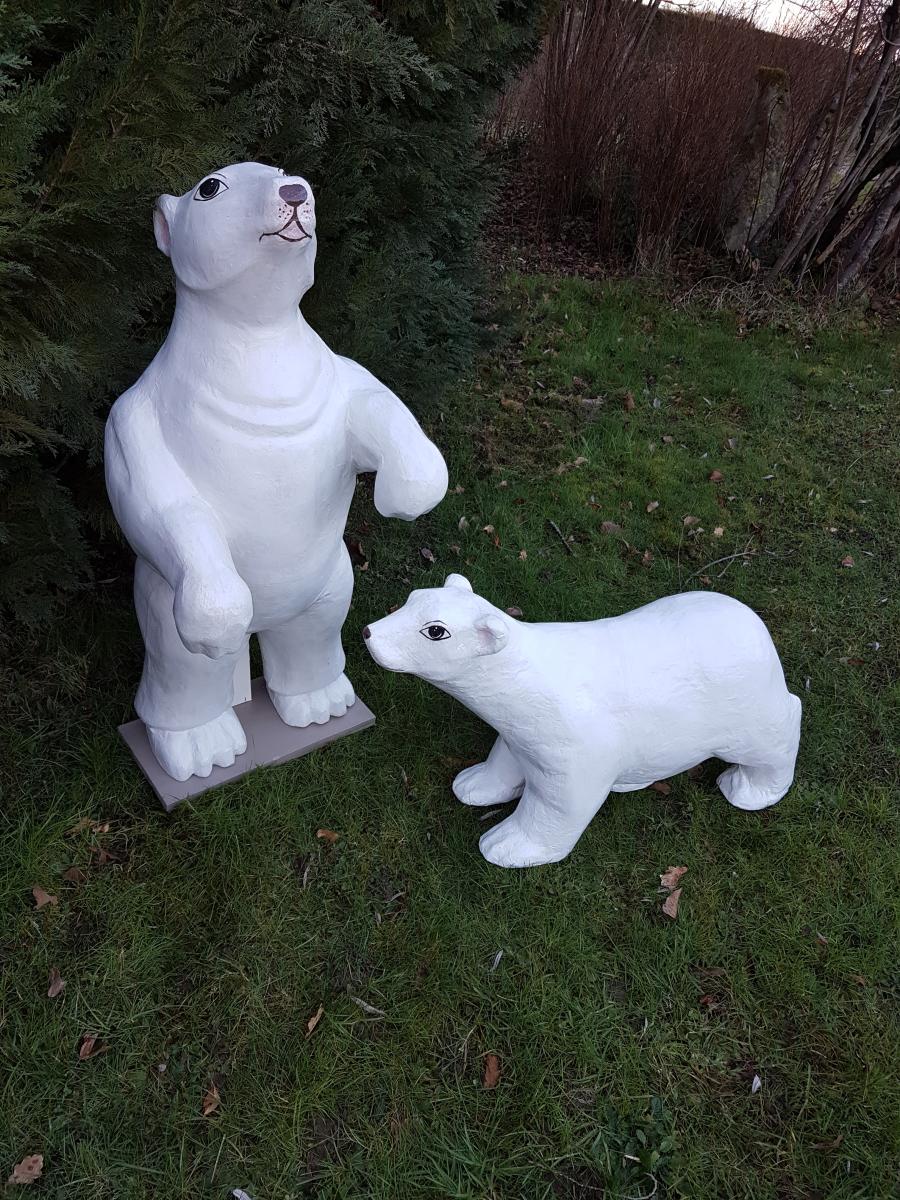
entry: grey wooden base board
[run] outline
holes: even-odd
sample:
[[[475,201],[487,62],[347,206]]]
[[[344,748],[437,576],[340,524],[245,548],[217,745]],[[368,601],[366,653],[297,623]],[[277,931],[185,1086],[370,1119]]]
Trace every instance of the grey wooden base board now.
[[[214,767],[207,778],[193,776],[183,782],[175,780],[164,772],[152,752],[143,722],[138,719],[119,726],[119,732],[164,808],[169,812],[183,801],[242,777],[258,767],[276,765],[304,755],[337,739],[373,726],[375,716],[359,698],[343,717],[332,717],[325,725],[313,724],[300,730],[283,723],[270,702],[262,677],[252,680],[252,699],[234,708],[247,736],[247,749],[229,768]]]

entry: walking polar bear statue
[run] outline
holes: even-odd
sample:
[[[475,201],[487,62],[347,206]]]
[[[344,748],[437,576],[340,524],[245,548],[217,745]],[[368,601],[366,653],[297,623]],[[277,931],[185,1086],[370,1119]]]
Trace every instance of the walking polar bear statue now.
[[[380,514],[411,520],[433,508],[446,494],[447,470],[441,455],[397,397],[360,365],[334,354],[306,323],[297,305],[312,283],[316,244],[314,195],[307,180],[258,163],[240,163],[212,173],[180,197],[160,196],[154,218],[157,243],[172,262],[176,277],[176,312],[166,342],[138,381],[115,403],[107,424],[105,453],[107,486],[115,514],[136,555],[135,602],[145,645],[145,664],[135,703],[156,757],[169,776],[182,780],[230,765],[246,748],[245,734],[233,709],[235,668],[245,659],[249,635],[258,633],[269,696],[284,723],[301,727],[342,715],[356,698],[345,671],[340,632],[350,604],[354,575],[342,538],[358,471],[376,471],[374,502]]]
[[[779,658],[765,625],[750,608],[722,594],[693,592],[661,599],[618,617],[575,623],[522,623],[478,596],[463,576],[451,574],[443,587],[413,591],[403,607],[363,630],[370,654],[383,667],[423,678],[466,705],[499,733],[487,760],[458,773],[452,787],[457,798],[468,805],[495,805],[522,798],[514,812],[481,836],[480,848],[486,860],[503,867],[523,867],[559,861],[567,856],[610,792],[633,792],[714,756],[733,764],[717,778],[722,793],[738,809],[757,810],[777,803],[791,786],[799,742],[802,702],[787,690]]]

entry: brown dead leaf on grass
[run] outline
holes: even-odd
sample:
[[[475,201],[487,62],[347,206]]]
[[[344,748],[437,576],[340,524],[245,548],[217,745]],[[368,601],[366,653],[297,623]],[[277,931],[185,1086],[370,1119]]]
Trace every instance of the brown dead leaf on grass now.
[[[651,567],[653,560],[653,553],[648,549],[644,550],[641,560],[641,565],[645,567]]]
[[[86,1033],[82,1035],[79,1047],[78,1055],[79,1061],[84,1061],[104,1051],[106,1047],[99,1043],[98,1036],[90,1033]]]
[[[320,1004],[317,1010],[307,1022],[307,1038],[313,1033],[323,1016],[325,1011],[324,1006]]]
[[[50,968],[48,983],[47,997],[52,999],[58,996],[62,992],[66,985],[66,981],[62,978],[58,969],[55,966]]]
[[[669,866],[664,873],[660,874],[660,886],[671,891],[679,885],[681,879],[687,872],[687,867],[683,866]]]
[[[719,469],[715,469],[708,474],[708,481],[716,483],[724,481],[724,475]]]
[[[430,563],[435,563],[435,556],[432,550],[429,547],[425,546],[420,549],[420,556],[426,561]]]
[[[699,518],[692,515],[684,515],[682,524],[686,528],[690,528],[699,524]]]
[[[623,407],[626,412],[634,412],[636,405],[632,391],[626,391],[623,401]]]
[[[651,789],[654,790],[663,795],[669,795],[671,792],[671,785],[665,781],[656,781],[650,785]]]
[[[88,830],[98,834],[105,834],[109,832],[111,826],[109,821],[101,822],[89,817],[82,817],[71,827],[65,831],[65,836],[74,836]]]
[[[612,521],[605,521],[601,523],[601,531],[607,534],[616,535],[622,532],[622,526]]]
[[[221,1098],[215,1083],[212,1083],[203,1098],[201,1111],[203,1117],[208,1117],[220,1107],[221,1102]]]
[[[842,558],[840,564],[842,568],[853,568],[855,564],[853,556],[848,554]]]
[[[646,506],[645,512],[650,513],[654,511],[659,507],[659,500],[651,500]]]
[[[80,868],[73,865],[62,872],[62,877],[65,881],[77,884],[85,883],[88,875]]]
[[[485,1066],[483,1080],[483,1087],[487,1090],[491,1090],[497,1087],[500,1080],[501,1072],[501,1066],[499,1056],[493,1053],[489,1053],[485,1059]]]
[[[58,903],[58,898],[54,895],[50,894],[38,885],[35,885],[32,889],[32,894],[35,901],[35,909],[39,910],[49,905],[55,907]]]
[[[30,1185],[40,1178],[42,1174],[44,1160],[41,1154],[27,1156],[14,1166],[13,1170],[7,1181],[8,1185]]]
[[[667,916],[674,920],[677,916],[682,889],[680,887],[673,890],[666,899],[662,906],[662,912]]]
[[[326,842],[331,845],[335,844],[340,835],[330,830],[323,828],[321,828],[316,831],[316,837]]]

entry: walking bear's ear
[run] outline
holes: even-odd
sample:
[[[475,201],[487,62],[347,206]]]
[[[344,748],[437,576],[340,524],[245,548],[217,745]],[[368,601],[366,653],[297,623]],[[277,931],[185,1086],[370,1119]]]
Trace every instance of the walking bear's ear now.
[[[469,592],[473,591],[472,585],[465,577],[460,574],[452,573],[445,578],[444,587],[452,587]]]
[[[492,614],[487,614],[476,621],[474,626],[478,639],[478,652],[482,655],[489,655],[497,653],[506,645],[509,635],[508,625],[499,617]]]
[[[154,207],[153,220],[154,230],[157,246],[166,256],[170,258],[171,244],[171,232],[170,223],[174,213],[177,201],[175,197],[164,193],[158,197]]]

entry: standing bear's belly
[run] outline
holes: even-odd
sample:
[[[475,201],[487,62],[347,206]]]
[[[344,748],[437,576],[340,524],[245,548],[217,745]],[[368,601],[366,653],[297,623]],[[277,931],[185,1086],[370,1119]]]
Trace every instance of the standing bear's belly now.
[[[345,402],[339,393],[310,417],[300,407],[289,409],[248,408],[248,418],[236,419],[233,408],[222,413],[211,403],[194,405],[189,417],[181,413],[166,436],[171,449],[197,490],[216,515],[227,538],[236,570],[251,590],[254,605],[253,630],[279,625],[309,607],[343,564],[342,536],[355,485],[355,471],[347,442]]]

